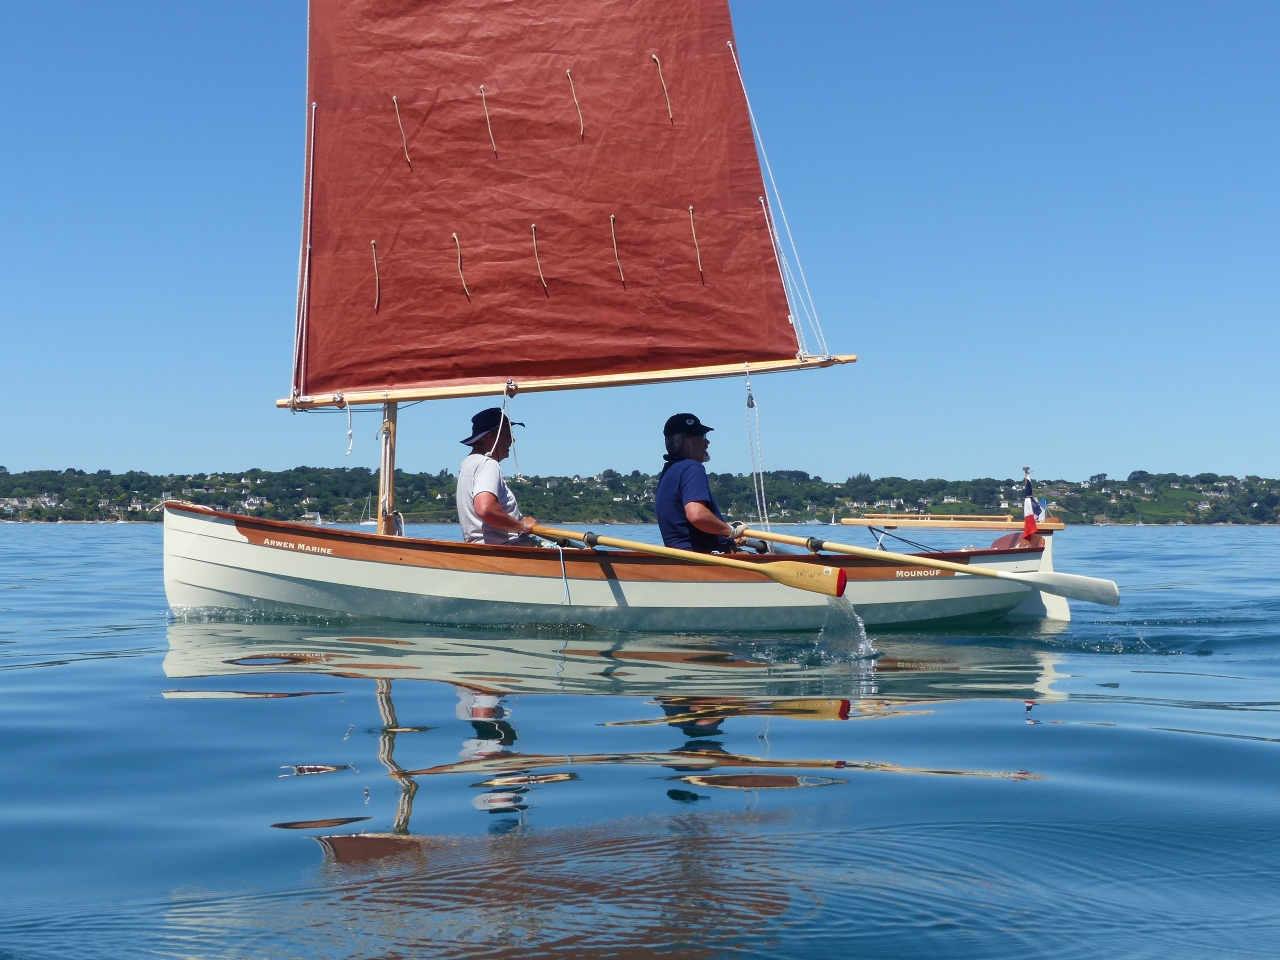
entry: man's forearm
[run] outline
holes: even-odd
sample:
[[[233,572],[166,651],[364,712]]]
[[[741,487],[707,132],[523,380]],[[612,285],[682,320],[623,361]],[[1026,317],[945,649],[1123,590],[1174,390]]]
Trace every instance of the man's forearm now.
[[[706,506],[700,502],[687,503],[685,509],[686,519],[701,532],[732,539],[732,530],[728,523],[719,518]]]
[[[478,518],[487,525],[496,529],[508,532],[527,532],[530,526],[529,518],[517,519],[508,513],[491,494],[478,494],[473,501],[473,507]]]

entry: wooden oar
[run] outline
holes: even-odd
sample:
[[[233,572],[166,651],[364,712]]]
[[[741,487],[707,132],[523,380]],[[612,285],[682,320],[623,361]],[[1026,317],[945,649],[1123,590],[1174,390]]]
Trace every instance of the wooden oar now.
[[[816,552],[824,550],[893,563],[946,570],[962,574],[983,576],[1014,581],[1046,593],[1116,607],[1119,603],[1119,591],[1114,581],[1048,571],[1020,573],[993,569],[919,556],[896,553],[821,540],[766,532],[752,528],[747,531],[747,535],[768,541],[804,547]]]
[[[765,576],[783,585],[838,598],[843,595],[846,583],[846,575],[840,567],[824,567],[816,564],[782,560],[765,560],[753,563],[724,556],[700,553],[662,546],[657,546],[600,535],[537,525],[532,528],[532,533],[551,539],[571,540],[584,543],[591,548],[600,545],[702,564],[734,568]]]

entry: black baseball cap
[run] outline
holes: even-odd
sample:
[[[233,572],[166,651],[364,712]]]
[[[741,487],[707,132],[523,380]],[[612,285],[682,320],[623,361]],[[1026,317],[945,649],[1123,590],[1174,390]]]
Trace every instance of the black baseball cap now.
[[[698,435],[704,435],[714,429],[701,423],[698,417],[691,413],[678,413],[668,418],[663,429],[664,437],[670,437],[677,434]]]
[[[493,407],[484,410],[472,417],[472,436],[460,442],[465,445],[473,445],[486,435],[500,426],[505,418],[501,407]],[[525,426],[524,423],[512,421],[508,419],[508,423],[514,425]]]

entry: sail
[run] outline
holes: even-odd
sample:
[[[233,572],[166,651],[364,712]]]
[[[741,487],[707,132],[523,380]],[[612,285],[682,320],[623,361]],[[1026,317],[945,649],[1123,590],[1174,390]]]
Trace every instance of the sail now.
[[[731,50],[732,27],[727,0],[312,0],[310,10],[307,164],[294,397],[496,384],[615,377],[661,371],[666,378],[702,368],[796,360],[800,352],[780,274],[746,102]]]

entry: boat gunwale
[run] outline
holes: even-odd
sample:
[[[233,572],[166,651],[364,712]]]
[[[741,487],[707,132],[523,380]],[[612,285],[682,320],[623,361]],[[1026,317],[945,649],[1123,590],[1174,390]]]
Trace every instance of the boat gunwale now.
[[[202,515],[260,528],[381,547],[490,556],[503,559],[560,560],[562,555],[565,562],[595,562],[617,560],[646,565],[702,566],[695,561],[656,556],[639,552],[611,549],[606,554],[590,549],[567,549],[562,552],[557,548],[485,544],[388,535],[352,530],[325,528],[309,524],[229,513],[206,506],[182,501],[166,501],[163,509]],[[761,564],[782,560],[842,567],[901,567],[903,563],[887,558],[883,560],[838,554],[762,554],[734,554],[735,559]],[[1043,546],[916,553],[911,556],[968,564],[971,558],[1010,557],[1027,557],[1043,554]]]

